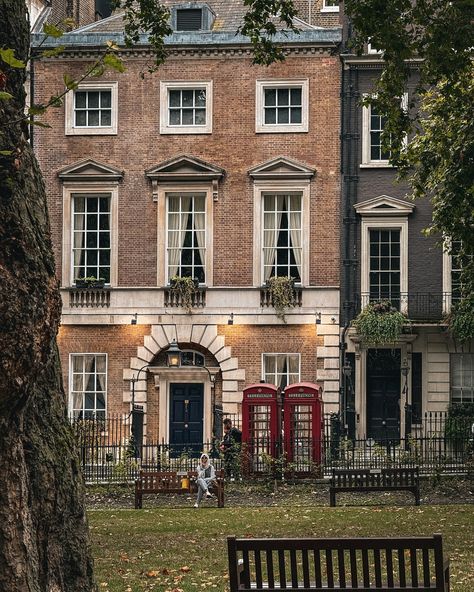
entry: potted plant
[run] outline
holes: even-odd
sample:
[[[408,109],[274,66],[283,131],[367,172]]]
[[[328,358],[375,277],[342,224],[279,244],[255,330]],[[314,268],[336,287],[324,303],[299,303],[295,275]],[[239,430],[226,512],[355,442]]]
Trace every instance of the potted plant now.
[[[393,343],[397,340],[403,331],[404,325],[408,323],[407,317],[393,306],[389,300],[383,300],[381,301],[369,303],[359,314],[353,321],[353,325],[356,329],[360,337],[363,344],[372,346]]]
[[[100,288],[98,289],[104,288],[105,284],[105,278],[99,277],[98,279],[94,276],[89,276],[81,278],[75,278],[75,287],[85,289],[96,288]]]
[[[295,305],[294,288],[294,278],[286,276],[273,276],[266,281],[266,286],[270,293],[272,305],[275,308],[276,316],[284,322],[286,322],[285,314],[287,310],[293,308]]]
[[[177,296],[176,300],[182,307],[186,309],[189,314],[191,314],[194,300],[194,295],[198,292],[199,281],[195,278],[184,276],[185,277],[174,275],[170,280],[170,290]]]

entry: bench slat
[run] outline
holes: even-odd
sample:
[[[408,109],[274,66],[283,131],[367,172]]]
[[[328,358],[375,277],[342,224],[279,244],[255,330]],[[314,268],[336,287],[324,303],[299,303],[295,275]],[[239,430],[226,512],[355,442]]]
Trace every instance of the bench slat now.
[[[385,550],[386,561],[387,571],[387,582],[388,586],[393,588],[394,586],[393,567],[393,558],[392,549],[387,547]]]
[[[274,577],[273,558],[273,554],[272,550],[268,549],[266,551],[267,565],[268,583],[270,588],[273,588],[275,586]]]
[[[262,587],[263,578],[262,577],[262,572],[261,557],[260,550],[255,550],[254,558],[255,562],[255,572],[256,574],[255,579],[257,587]]]
[[[316,586],[322,587],[322,584],[321,562],[320,560],[320,551],[319,549],[315,549],[313,555],[314,555],[315,577]]]
[[[279,549],[278,552],[279,574],[280,587],[286,587],[286,571],[284,549]]]
[[[292,586],[297,587],[298,585],[298,572],[296,556],[296,550],[291,548],[290,553],[290,560],[291,574]]]

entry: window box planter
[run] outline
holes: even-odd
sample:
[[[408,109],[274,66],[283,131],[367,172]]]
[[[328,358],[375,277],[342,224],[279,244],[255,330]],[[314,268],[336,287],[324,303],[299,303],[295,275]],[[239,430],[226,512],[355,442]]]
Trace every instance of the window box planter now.
[[[94,278],[77,278],[75,281],[75,287],[79,289],[103,289],[105,286],[105,279],[101,278]]]

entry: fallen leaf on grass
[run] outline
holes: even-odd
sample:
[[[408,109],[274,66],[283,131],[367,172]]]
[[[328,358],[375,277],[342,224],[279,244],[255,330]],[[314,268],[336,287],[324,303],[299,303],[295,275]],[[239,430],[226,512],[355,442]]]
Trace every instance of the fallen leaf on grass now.
[[[160,572],[155,570],[149,570],[146,574],[146,576],[150,578],[157,577],[160,575]]]
[[[191,569],[189,566],[184,566],[180,568],[180,571],[184,573],[186,573],[192,570]]]

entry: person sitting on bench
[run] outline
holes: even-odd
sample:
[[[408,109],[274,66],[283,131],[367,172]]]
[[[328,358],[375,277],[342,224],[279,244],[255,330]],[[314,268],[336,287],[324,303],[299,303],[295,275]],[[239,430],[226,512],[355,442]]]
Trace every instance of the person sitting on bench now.
[[[197,468],[197,478],[196,482],[197,488],[197,499],[194,505],[195,508],[199,508],[200,503],[203,497],[210,498],[214,497],[209,490],[209,485],[214,481],[216,476],[214,466],[210,462],[209,456],[206,454],[202,454]]]

